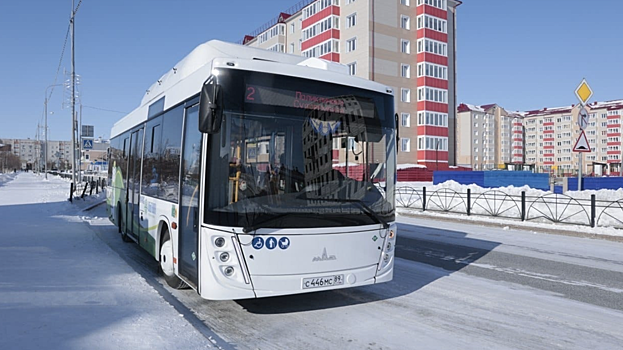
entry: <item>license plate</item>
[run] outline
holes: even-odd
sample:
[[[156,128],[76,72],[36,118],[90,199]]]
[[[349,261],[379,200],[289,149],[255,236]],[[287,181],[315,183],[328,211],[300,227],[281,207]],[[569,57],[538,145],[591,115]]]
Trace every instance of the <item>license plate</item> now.
[[[335,275],[331,276],[319,277],[309,278],[303,279],[302,286],[303,284],[303,289],[319,288],[326,287],[336,286],[344,284],[344,275]]]

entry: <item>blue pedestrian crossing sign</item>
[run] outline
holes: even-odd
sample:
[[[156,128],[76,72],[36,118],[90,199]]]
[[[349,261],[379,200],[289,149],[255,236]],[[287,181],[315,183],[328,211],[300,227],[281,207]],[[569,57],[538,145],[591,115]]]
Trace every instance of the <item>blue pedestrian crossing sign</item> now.
[[[82,149],[86,150],[90,150],[93,149],[93,140],[89,139],[83,139],[82,142]]]

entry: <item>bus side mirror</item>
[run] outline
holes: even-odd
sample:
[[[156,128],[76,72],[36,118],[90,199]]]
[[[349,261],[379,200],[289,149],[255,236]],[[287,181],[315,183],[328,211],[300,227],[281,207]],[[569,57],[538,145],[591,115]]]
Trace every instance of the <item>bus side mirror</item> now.
[[[222,122],[223,115],[222,102],[222,95],[221,86],[216,83],[216,77],[210,76],[206,81],[203,86],[200,97],[199,116],[199,130],[204,133],[214,134],[219,132]]]

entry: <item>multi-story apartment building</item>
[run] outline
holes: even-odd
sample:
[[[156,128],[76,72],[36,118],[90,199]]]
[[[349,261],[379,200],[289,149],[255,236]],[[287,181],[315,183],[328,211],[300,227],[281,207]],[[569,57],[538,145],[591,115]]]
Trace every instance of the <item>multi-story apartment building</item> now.
[[[457,110],[457,166],[470,167],[475,170],[510,169],[521,169],[524,163],[523,154],[523,141],[522,114],[517,112],[510,113],[496,104],[477,106],[466,104],[460,104]]]
[[[462,3],[457,0],[390,0],[381,2],[372,0],[308,0],[282,13],[274,20],[243,39],[242,44],[282,52],[324,59],[347,65],[351,74],[392,87],[395,95],[396,109],[400,119],[400,140],[398,162],[402,164],[414,163],[427,166],[431,169],[445,169],[449,165],[455,165],[456,153],[455,131],[456,81],[456,7]]]
[[[30,139],[2,139],[2,143],[10,146],[12,153],[19,157],[22,162],[22,169],[43,169],[45,156],[44,154],[45,148],[42,141]],[[71,141],[48,141],[48,164],[52,167],[62,168],[69,167],[71,163]]]
[[[579,162],[579,157],[582,156],[582,170],[584,174],[620,174],[622,154],[621,141],[621,118],[623,114],[623,100],[603,102],[595,102],[588,105],[589,119],[585,132],[592,152],[586,153],[573,152],[573,148],[580,134],[580,129],[577,122],[580,106],[576,105],[554,108],[546,108],[527,112],[524,119],[526,159],[526,163],[533,165],[538,172],[552,172],[560,174],[570,174],[577,173]]]

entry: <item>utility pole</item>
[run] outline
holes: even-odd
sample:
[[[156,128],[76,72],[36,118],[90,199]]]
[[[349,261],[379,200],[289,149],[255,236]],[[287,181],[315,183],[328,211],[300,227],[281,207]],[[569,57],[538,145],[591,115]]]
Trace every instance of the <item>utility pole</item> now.
[[[76,122],[75,99],[75,5],[74,0],[72,0],[72,4],[70,21],[71,33],[71,105],[72,127],[72,182],[75,189],[76,183]]]
[[[48,125],[47,121],[48,113],[47,109],[48,99],[48,89],[55,86],[61,86],[64,84],[54,84],[49,86],[48,86],[45,91],[44,107],[45,119],[45,157],[44,155],[45,163],[45,178],[47,181],[47,172],[48,152],[47,153],[48,146]]]

